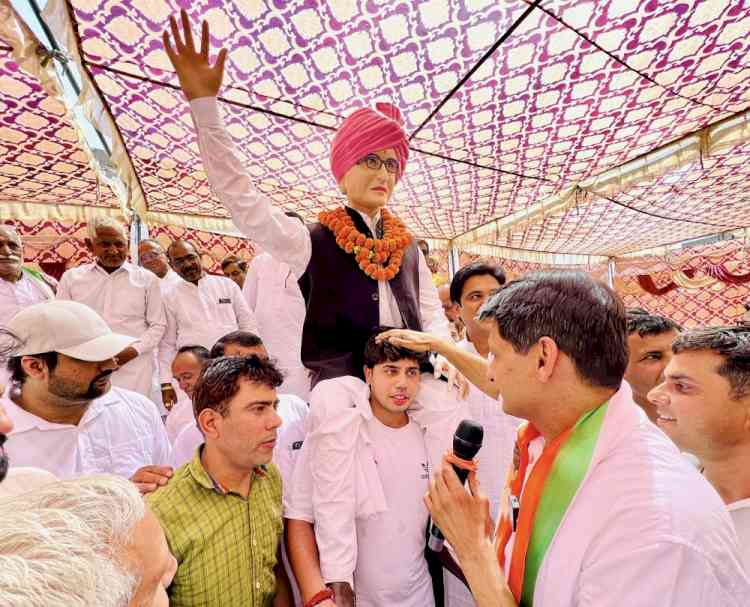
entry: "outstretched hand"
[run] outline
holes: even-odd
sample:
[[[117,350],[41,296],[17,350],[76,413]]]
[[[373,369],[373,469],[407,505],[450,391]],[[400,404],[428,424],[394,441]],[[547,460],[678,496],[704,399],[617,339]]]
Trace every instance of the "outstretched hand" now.
[[[170,16],[171,40],[169,31],[163,32],[163,41],[165,50],[178,76],[182,90],[188,100],[204,97],[216,97],[221,87],[227,50],[221,49],[214,65],[210,66],[209,57],[209,30],[207,21],[202,21],[200,50],[195,50],[188,13],[183,9],[180,13],[183,30],[183,37],[181,38],[177,22],[174,16]]]

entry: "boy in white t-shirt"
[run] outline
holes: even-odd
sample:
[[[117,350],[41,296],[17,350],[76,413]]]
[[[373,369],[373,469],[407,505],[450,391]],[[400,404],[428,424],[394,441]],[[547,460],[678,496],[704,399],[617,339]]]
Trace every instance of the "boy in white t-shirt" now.
[[[430,477],[430,461],[442,454],[458,421],[445,414],[434,416],[440,423],[425,425],[425,417],[410,409],[421,384],[420,355],[387,343],[376,343],[374,336],[365,347],[365,381],[347,376],[320,382],[312,391],[308,435],[301,452],[291,486],[285,492],[285,517],[314,524],[320,562],[320,569],[310,566],[310,552],[295,555],[295,544],[303,546],[308,538],[297,536],[296,525],[290,525],[288,543],[295,572],[306,602],[330,607],[331,596],[324,600],[327,585],[335,591],[335,606],[353,605],[354,595],[358,606],[431,607],[434,603],[432,583],[425,554],[428,513],[423,501]],[[428,385],[426,390],[438,398],[442,388]]]
[[[711,483],[726,504],[736,528],[745,569],[750,573],[750,324],[733,326],[700,328],[683,332],[676,337],[671,347],[673,355],[664,372],[664,382],[649,392],[648,397],[656,408],[658,426],[684,451],[695,455],[701,462],[704,477]]]

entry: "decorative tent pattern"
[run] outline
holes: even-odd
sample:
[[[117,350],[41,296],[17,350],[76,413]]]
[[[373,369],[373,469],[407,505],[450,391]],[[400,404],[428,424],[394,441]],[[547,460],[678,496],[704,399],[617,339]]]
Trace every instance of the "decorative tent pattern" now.
[[[725,232],[744,233],[750,213],[750,16],[742,0],[505,0],[401,0],[385,3],[356,0],[309,1],[219,0],[0,0],[0,201],[10,216],[80,223],[94,210],[129,218],[137,214],[149,227],[169,226],[236,235],[231,219],[213,196],[201,163],[189,113],[160,42],[169,16],[184,6],[195,23],[204,17],[211,26],[212,46],[230,49],[221,106],[230,133],[258,187],[280,205],[312,219],[320,209],[342,202],[328,167],[328,148],[335,126],[354,109],[386,99],[403,109],[413,159],[391,205],[413,231],[436,247],[483,255],[502,251],[502,259],[522,263],[589,268],[628,256],[644,255],[682,241]],[[72,94],[60,84],[63,70],[73,71],[81,89]],[[82,117],[100,134],[101,150],[87,138]]]

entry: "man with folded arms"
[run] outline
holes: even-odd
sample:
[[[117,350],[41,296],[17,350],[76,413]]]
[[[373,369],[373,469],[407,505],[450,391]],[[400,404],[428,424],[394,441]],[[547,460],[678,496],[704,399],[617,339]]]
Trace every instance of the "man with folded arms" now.
[[[747,607],[750,583],[741,563],[737,537],[725,507],[712,487],[681,456],[677,449],[634,403],[629,386],[622,381],[628,360],[626,316],[622,303],[610,289],[581,272],[548,272],[527,275],[508,284],[481,309],[480,316],[490,327],[488,362],[442,339],[407,331],[394,331],[387,338],[396,345],[435,351],[447,357],[467,378],[491,395],[501,394],[504,412],[529,421],[520,427],[506,490],[509,497],[493,538],[488,501],[481,493],[475,476],[471,476],[467,493],[447,461],[434,478],[425,501],[434,519],[454,549],[478,607],[518,606],[553,607],[586,606]]]
[[[672,345],[673,356],[665,371],[664,382],[650,392],[649,397],[657,412],[657,423],[677,445],[681,449],[695,455],[700,460],[704,476],[714,487],[726,504],[736,528],[746,569],[750,573],[750,325],[694,329],[681,334]]]
[[[163,424],[153,403],[145,397],[132,391],[111,386],[110,379],[117,366],[116,355],[134,342],[136,338],[113,333],[101,317],[85,304],[55,300],[31,306],[18,313],[0,333],[11,342],[8,347],[13,354],[7,364],[12,376],[1,402],[13,424],[4,447],[14,466],[30,466],[45,469],[62,480],[89,474],[109,473],[134,480],[142,492],[153,491],[157,485],[166,483],[171,474],[169,444]]]

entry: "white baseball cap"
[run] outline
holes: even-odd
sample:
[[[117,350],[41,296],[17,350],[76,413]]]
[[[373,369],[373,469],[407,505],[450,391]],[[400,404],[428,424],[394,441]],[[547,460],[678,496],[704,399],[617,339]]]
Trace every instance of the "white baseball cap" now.
[[[84,304],[72,301],[52,300],[30,306],[17,313],[7,325],[6,329],[21,341],[20,347],[14,351],[13,356],[29,356],[49,352],[57,352],[69,357],[84,361],[97,362],[110,359],[135,342],[136,338],[113,333],[105,321],[92,309]]]

